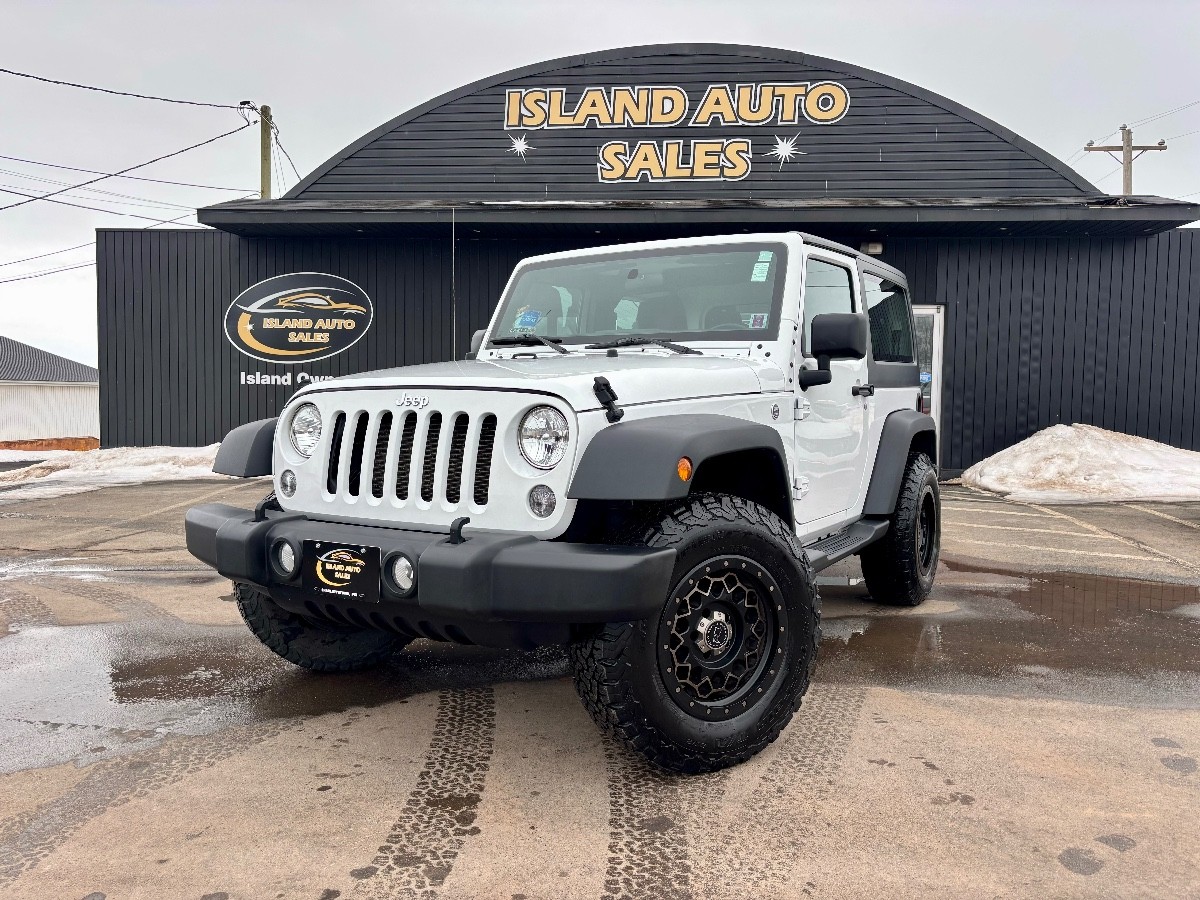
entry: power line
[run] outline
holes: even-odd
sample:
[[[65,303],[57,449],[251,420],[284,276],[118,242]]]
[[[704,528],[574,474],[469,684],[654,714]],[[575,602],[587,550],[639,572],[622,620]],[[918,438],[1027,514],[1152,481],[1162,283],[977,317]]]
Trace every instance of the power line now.
[[[158,206],[167,208],[194,209],[194,205],[177,204],[166,201],[160,201],[145,197],[114,192],[88,187],[81,190],[96,194],[127,199],[134,201],[140,201],[148,205]],[[31,175],[14,170],[0,168],[0,174],[9,175],[29,180],[58,185],[69,185],[69,182]]]
[[[67,198],[120,205],[130,205],[149,208],[195,210],[195,205],[179,204],[107,192],[98,192],[107,196],[98,196],[82,195],[68,192],[60,196]],[[5,183],[4,188],[11,188],[13,193],[28,197],[33,197],[38,195],[26,194],[21,188],[33,189],[33,187],[24,185],[16,186]],[[0,174],[9,174],[27,178],[21,174],[0,169]],[[84,191],[93,190],[85,188]],[[55,202],[51,200],[46,202]]]
[[[272,157],[278,183],[280,188],[279,193],[285,193],[287,189],[285,178],[285,172],[278,142],[276,139],[272,144]]]
[[[1135,122],[1131,123],[1130,127],[1135,127],[1172,115],[1176,113],[1195,106],[1200,105],[1200,98],[1167,111],[1146,118]]]
[[[273,143],[287,160],[293,171],[296,177],[297,181],[302,180],[299,172],[294,162],[286,149],[282,144],[280,137],[280,131],[276,118],[273,114],[268,120],[274,139]],[[261,117],[262,114],[260,109],[257,105],[247,102],[246,105]],[[282,163],[279,164],[282,172]]]
[[[1200,129],[1197,129],[1166,139],[1168,142],[1171,141],[1177,140],[1181,138],[1200,133]]]
[[[113,95],[184,105],[215,108],[240,109],[240,105],[230,104],[224,104],[177,99],[115,90],[39,76],[7,69],[0,68],[1,73],[56,85],[70,87]]]
[[[0,279],[0,284],[11,282],[31,279],[87,267],[94,266],[95,260],[89,262],[69,265],[6,279]],[[0,265],[11,265],[21,262],[25,262],[40,258],[89,246],[93,246],[96,242],[92,242],[77,246],[6,263],[0,263]],[[183,215],[171,220],[162,220],[156,224],[176,224],[187,215]],[[145,230],[153,229],[155,225],[146,226]]]
[[[29,198],[30,200],[43,199],[50,203],[67,206],[114,215],[131,217],[162,224],[179,220],[195,213],[189,213],[174,220],[164,220],[157,218],[70,202],[31,195],[8,188],[0,187],[0,193],[6,193]],[[0,207],[0,211],[21,204],[17,203],[6,207]],[[21,202],[30,202],[26,200]]]
[[[82,244],[21,259],[0,263],[0,267],[14,265],[31,261],[95,245],[95,240],[84,244]]]
[[[70,193],[60,195],[67,198],[127,206],[133,206],[142,208],[183,209],[193,210],[196,208],[177,204],[161,204],[151,201],[110,199],[105,197],[80,196]],[[19,196],[28,197],[37,197],[19,189],[26,186],[16,186],[8,184],[0,184],[0,190]],[[64,200],[50,199],[46,202],[55,203],[64,203]]]
[[[275,137],[277,146],[287,160],[293,171],[297,180],[297,181],[301,180],[301,176],[290,155],[280,142],[278,129],[276,126],[275,131]]]
[[[1198,99],[1169,110],[1130,123],[1128,127],[1133,128],[1172,115],[1176,113],[1195,106],[1200,105],[1200,99]],[[1117,134],[1119,129],[1106,134],[1094,143],[1100,143]]]
[[[212,143],[250,127],[253,123],[247,122],[243,125],[198,143],[139,164],[123,169],[111,174],[105,174],[91,180],[17,202],[0,207],[0,211],[17,207],[38,200],[46,199],[73,189],[78,189],[103,180],[123,174]]]
[[[11,261],[0,263],[0,267],[19,264],[95,245],[95,241],[90,242]],[[154,228],[156,224],[176,224],[193,213],[188,213],[169,220],[155,220],[155,224],[146,226],[146,230]],[[256,196],[258,192],[253,192],[236,199],[243,199],[247,197]],[[193,227],[191,223],[181,223]]]
[[[129,180],[224,191],[232,192],[247,193],[249,189],[241,189],[175,181],[128,175],[122,175],[84,168],[74,167],[21,158],[0,155],[0,160],[5,160],[46,167],[114,177]]]
[[[27,275],[4,279],[0,279],[0,284],[37,278],[72,270],[94,266],[95,262],[91,262],[74,265]]]

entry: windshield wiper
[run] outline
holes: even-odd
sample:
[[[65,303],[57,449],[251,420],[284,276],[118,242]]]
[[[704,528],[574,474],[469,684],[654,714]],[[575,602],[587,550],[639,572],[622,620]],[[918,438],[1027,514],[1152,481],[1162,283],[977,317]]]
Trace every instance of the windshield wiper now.
[[[610,341],[586,345],[585,349],[608,349],[621,347],[645,345],[649,344],[659,346],[679,354],[687,354],[702,355],[701,351],[693,348],[666,340],[647,337],[625,337]]]
[[[561,346],[562,339],[553,339],[532,333],[524,335],[518,335],[495,338],[489,343],[499,346],[533,346],[540,343],[552,349],[561,354],[570,354],[568,350]]]

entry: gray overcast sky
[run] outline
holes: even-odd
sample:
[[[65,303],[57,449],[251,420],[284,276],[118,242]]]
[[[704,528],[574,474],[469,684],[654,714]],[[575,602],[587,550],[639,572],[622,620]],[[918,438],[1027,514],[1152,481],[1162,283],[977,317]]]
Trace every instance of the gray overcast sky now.
[[[1102,139],[1124,121],[1135,121],[1200,99],[1200,3],[1169,0],[1005,3],[766,0],[613,0],[597,2],[276,2],[21,2],[0,0],[0,67],[116,89],[215,102],[271,103],[286,147],[303,175],[370,129],[428,98],[487,75],[557,56],[626,45],[683,41],[729,42],[783,47],[854,63],[927,87],[990,117],[1068,161],[1088,138]],[[112,97],[0,75],[0,155],[113,171],[205,139],[239,124],[238,113]],[[95,278],[91,268],[0,284],[0,333],[93,364],[96,360]],[[96,227],[140,227],[148,221],[39,202],[0,212],[0,263],[89,242]],[[248,131],[134,174],[257,190],[257,132]],[[1148,154],[1134,167],[1137,193],[1200,197],[1200,132],[1180,137],[1167,152]],[[110,179],[95,187],[191,208],[233,198],[235,194]],[[73,179],[79,174],[0,160],[0,187],[35,194],[58,186],[28,178]],[[1139,144],[1200,131],[1199,105],[1138,129]],[[0,280],[94,259],[91,247],[1,268]],[[1121,189],[1115,162],[1094,152],[1073,163],[1085,177],[1111,193]],[[167,220],[187,211],[173,207],[111,206],[115,210]],[[136,201],[93,194],[72,202]],[[21,198],[0,193],[0,204]]]

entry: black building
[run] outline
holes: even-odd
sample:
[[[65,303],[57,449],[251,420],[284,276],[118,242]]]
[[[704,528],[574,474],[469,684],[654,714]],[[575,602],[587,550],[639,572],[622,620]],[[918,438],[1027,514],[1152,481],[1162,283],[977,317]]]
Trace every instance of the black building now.
[[[929,91],[859,67],[784,50],[724,45],[659,45],[593,53],[529,66],[460,88],[409,111],[351,144],[278,200],[234,201],[199,211],[213,231],[101,230],[97,240],[103,445],[211,444],[236,424],[274,414],[306,379],[462,356],[473,330],[483,327],[515,261],[533,253],[651,238],[753,231],[804,230],[860,247],[905,270],[917,301],[930,406],[940,420],[942,464],[958,470],[1053,423],[1083,422],[1200,450],[1197,365],[1200,348],[1200,231],[1178,228],[1200,217],[1200,206],[1161,198],[1106,196],[1056,159],[993,121]],[[338,276],[362,288],[374,307],[368,329],[339,353],[305,350],[301,362],[281,363],[226,334],[226,315],[238,294],[268,278],[302,271]]]

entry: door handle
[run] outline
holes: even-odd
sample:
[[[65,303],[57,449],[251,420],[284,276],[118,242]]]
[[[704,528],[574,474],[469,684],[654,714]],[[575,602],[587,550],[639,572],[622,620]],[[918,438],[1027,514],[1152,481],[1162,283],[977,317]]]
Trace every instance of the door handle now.
[[[852,395],[858,397],[869,397],[874,395],[875,391],[874,385],[868,384],[858,385],[852,387]]]

